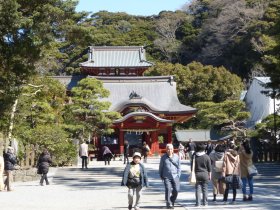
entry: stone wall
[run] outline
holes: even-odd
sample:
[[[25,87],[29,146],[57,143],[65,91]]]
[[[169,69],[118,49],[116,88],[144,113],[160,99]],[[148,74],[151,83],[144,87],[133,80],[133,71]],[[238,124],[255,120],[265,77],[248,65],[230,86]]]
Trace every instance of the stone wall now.
[[[13,171],[13,177],[15,182],[23,182],[39,180],[39,179],[41,176],[37,174],[37,168],[29,168],[27,169],[18,169]]]

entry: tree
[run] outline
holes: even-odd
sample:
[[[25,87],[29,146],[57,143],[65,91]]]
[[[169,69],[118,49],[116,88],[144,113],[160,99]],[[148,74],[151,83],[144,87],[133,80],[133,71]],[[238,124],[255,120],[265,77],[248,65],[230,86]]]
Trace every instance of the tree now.
[[[48,77],[33,77],[28,84],[22,87],[22,93],[18,99],[18,103],[15,114],[14,122],[13,137],[17,139],[22,146],[20,150],[29,145],[34,145],[36,149],[37,155],[41,152],[43,148],[47,148],[53,156],[54,164],[59,165],[63,165],[72,161],[76,156],[76,150],[75,146],[70,138],[72,136],[65,129],[65,122],[62,115],[64,111],[65,102],[67,98],[66,95],[66,90],[64,86],[56,80],[54,80]]]
[[[189,17],[185,13],[180,11],[175,11],[177,12],[161,12],[155,22],[155,29],[159,36],[158,37],[154,42],[155,46],[159,49],[163,56],[164,56],[165,60],[171,62],[178,61],[179,57],[178,54],[181,43],[180,40],[176,39],[176,33],[182,24]]]
[[[206,102],[201,102],[196,104],[195,107],[199,110],[197,114],[197,118],[200,124],[198,125],[202,128],[207,128],[218,127],[222,130],[227,130],[239,133],[243,136],[246,136],[245,121],[247,119],[250,117],[250,113],[245,110],[245,103],[241,101],[237,100],[228,100],[220,103]]]
[[[46,0],[42,1],[32,0],[27,1],[21,0],[0,0],[0,58],[1,62],[0,69],[0,112],[1,116],[6,116],[7,119],[12,106],[20,93],[22,85],[26,84],[31,76],[36,74],[38,69],[41,73],[49,73],[49,70],[57,66],[57,61],[66,55],[58,50],[66,41],[70,41],[73,46],[76,40],[81,39],[87,40],[87,36],[88,30],[80,24],[81,20],[86,17],[87,13],[76,13],[75,8],[78,2],[74,0]],[[6,130],[8,120],[2,120],[2,130]]]
[[[231,100],[238,99],[243,88],[243,84],[241,80],[238,76],[231,73],[223,67],[204,66],[200,63],[196,62],[192,62],[186,66],[180,64],[162,63],[157,63],[154,66],[150,67],[146,74],[151,75],[174,75],[177,82],[177,87],[179,98],[181,102],[187,105],[192,105],[198,102],[205,101],[221,102],[227,100],[227,99]]]
[[[77,86],[72,89],[72,104],[68,105],[70,110],[74,117],[75,121],[72,122],[72,124],[78,123],[78,124],[82,125],[82,129],[80,131],[85,139],[90,135],[98,136],[111,133],[114,131],[112,127],[112,122],[120,117],[119,113],[115,112],[109,111],[110,103],[104,99],[109,96],[109,91],[103,88],[103,85],[101,81],[94,78],[87,78],[80,81]]]

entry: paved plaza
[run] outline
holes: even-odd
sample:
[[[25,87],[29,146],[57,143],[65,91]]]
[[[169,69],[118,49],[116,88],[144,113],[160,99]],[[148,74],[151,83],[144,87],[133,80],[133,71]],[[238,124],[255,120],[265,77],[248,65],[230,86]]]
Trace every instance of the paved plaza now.
[[[80,209],[87,210],[114,210],[116,209],[123,210],[127,209],[127,188],[120,186],[122,173],[124,169],[124,164],[120,161],[116,160],[111,162],[111,166],[105,166],[103,162],[91,161],[88,169],[83,170],[79,167],[52,168],[49,175],[51,176],[51,185],[45,186],[39,186],[39,181],[14,183],[14,191],[10,192],[0,192],[1,210],[76,210]],[[215,204],[211,202],[212,198],[212,189],[210,184],[209,195],[209,206],[199,208],[194,206],[195,202],[194,186],[188,185],[187,180],[189,172],[189,161],[183,161],[182,166],[183,172],[181,178],[181,190],[179,194],[175,209],[179,210],[186,209],[246,209],[246,210],[265,209],[269,210],[280,209],[280,200],[279,196],[280,192],[280,164],[270,163],[256,164],[261,174],[255,180],[255,193],[253,202],[243,202],[241,190],[238,192],[236,205],[222,205],[222,196],[218,197],[218,202]],[[141,209],[151,210],[156,209],[165,209],[164,194],[164,189],[162,181],[158,178],[158,169],[159,159],[153,158],[145,165],[148,171],[150,187],[143,190]],[[231,191],[228,198],[231,199]]]

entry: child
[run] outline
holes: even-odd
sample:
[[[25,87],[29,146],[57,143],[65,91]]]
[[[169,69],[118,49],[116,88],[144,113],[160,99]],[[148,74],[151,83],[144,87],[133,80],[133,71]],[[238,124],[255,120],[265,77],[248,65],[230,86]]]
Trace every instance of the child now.
[[[133,205],[133,197],[136,192],[136,200],[134,208],[135,210],[139,210],[140,208],[139,206],[140,202],[142,187],[146,186],[147,188],[148,186],[148,180],[146,170],[143,164],[140,163],[141,159],[141,155],[138,151],[133,154],[133,161],[126,165],[126,167],[123,174],[122,182],[121,186],[127,186],[128,188],[128,202],[129,204],[128,209],[131,210]]]

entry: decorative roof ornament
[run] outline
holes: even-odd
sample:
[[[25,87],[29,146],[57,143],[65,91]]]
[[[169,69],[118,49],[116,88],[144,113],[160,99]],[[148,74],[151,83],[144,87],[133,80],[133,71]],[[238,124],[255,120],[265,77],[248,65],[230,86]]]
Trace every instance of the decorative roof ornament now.
[[[130,101],[132,99],[141,99],[142,97],[133,90],[130,94],[129,97]]]

